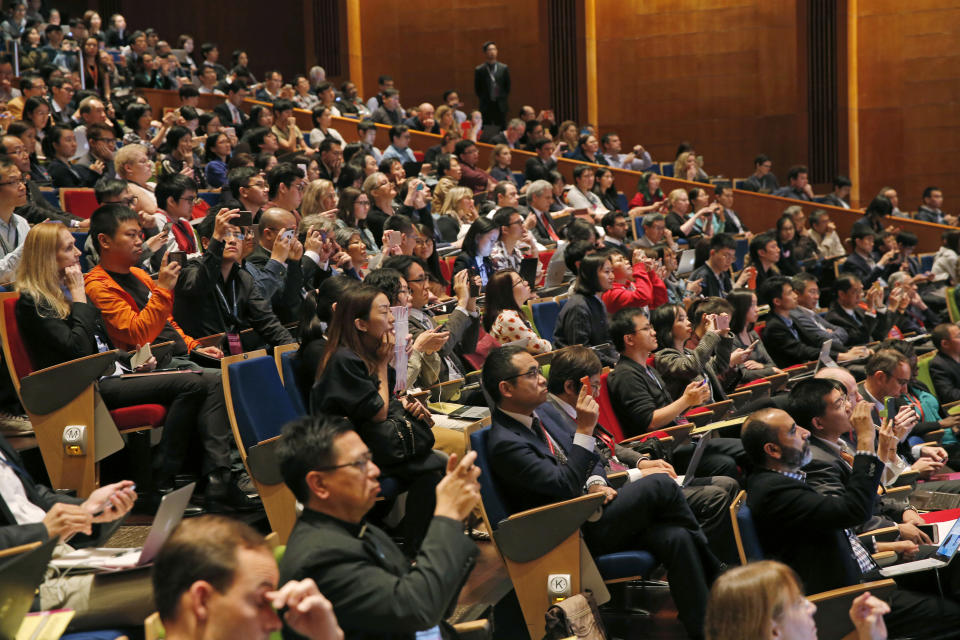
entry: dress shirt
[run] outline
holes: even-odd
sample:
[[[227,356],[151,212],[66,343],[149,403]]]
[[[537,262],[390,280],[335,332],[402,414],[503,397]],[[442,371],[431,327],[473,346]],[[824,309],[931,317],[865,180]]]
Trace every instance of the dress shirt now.
[[[45,511],[40,507],[30,502],[26,494],[22,480],[4,454],[0,451],[0,495],[19,525],[32,524],[42,522],[46,515]]]
[[[650,167],[653,163],[649,152],[645,151],[627,164],[626,159],[629,154],[602,154],[610,166],[612,167],[637,171],[643,171]]]
[[[549,395],[552,401],[566,413],[572,420],[576,420],[577,413],[575,408],[557,395],[550,393]],[[638,468],[627,468],[626,471],[628,475],[628,482],[633,482],[642,478],[642,471]],[[598,479],[602,480],[601,476],[591,476],[587,482],[587,486],[592,484],[591,480]],[[626,466],[616,458],[615,451],[611,450],[612,459],[624,466]],[[580,435],[579,433],[575,438]]]
[[[400,163],[412,162],[416,162],[416,159],[412,151],[408,148],[401,149],[392,144],[383,152],[382,159],[396,158],[402,162]]]

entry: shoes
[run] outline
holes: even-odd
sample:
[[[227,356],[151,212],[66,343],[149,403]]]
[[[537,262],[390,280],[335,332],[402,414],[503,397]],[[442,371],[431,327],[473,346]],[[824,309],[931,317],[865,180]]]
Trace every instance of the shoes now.
[[[30,421],[26,416],[14,414],[6,411],[0,411],[0,432],[6,437],[32,435],[34,432],[33,427]]]
[[[259,494],[256,487],[248,474],[245,470],[233,473],[236,480],[236,485],[244,494],[253,499],[259,498]]]
[[[234,475],[229,469],[219,469],[207,475],[207,483],[204,493],[204,504],[207,512],[240,511],[254,511],[262,509],[262,504],[259,497],[252,498],[238,485],[239,474]]]

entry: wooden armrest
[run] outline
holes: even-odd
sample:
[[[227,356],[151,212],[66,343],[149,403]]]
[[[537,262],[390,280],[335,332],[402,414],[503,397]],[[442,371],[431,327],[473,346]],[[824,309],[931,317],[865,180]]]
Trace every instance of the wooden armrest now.
[[[37,548],[43,544],[39,541],[28,543],[0,550],[0,558],[6,558],[20,554]]]
[[[889,578],[881,580],[853,585],[819,593],[808,596],[808,600],[816,604],[841,597],[850,596],[854,598],[864,592],[869,591],[873,594],[887,593],[896,587],[895,581]],[[883,596],[877,596],[883,598]]]
[[[662,431],[667,433],[674,437],[678,440],[682,440],[688,437],[690,432],[695,426],[693,423],[687,423],[659,429],[655,429],[655,431]],[[645,433],[622,440],[619,444],[626,445],[639,441],[649,435],[649,433]],[[660,438],[661,442],[665,439]]]
[[[897,554],[892,551],[886,551],[873,554],[872,555],[873,560],[882,568],[894,564],[897,560]]]
[[[939,429],[928,432],[926,435],[933,440],[936,444],[940,444],[944,435],[946,431],[945,429]]]
[[[223,333],[219,333],[202,337],[197,339],[198,345],[200,347],[218,346],[222,340],[224,335]]]
[[[452,626],[461,640],[485,640],[492,637],[492,630],[491,625],[488,619],[482,619],[471,621],[458,623]]]
[[[910,485],[906,485],[902,486],[898,486],[887,488],[884,495],[897,495],[902,494],[909,495],[914,489],[914,487]]]
[[[861,540],[873,537],[880,542],[890,542],[895,540],[899,535],[899,530],[897,526],[892,526],[875,529],[857,535]]]
[[[899,475],[893,485],[893,487],[911,486],[916,483],[919,477],[919,472],[911,469],[907,469]]]
[[[529,562],[544,555],[565,540],[583,524],[602,504],[605,497],[604,493],[594,493],[513,514],[508,519],[501,521],[493,534],[499,550],[506,558],[519,563]]]
[[[21,396],[24,406],[29,412],[39,415],[45,415],[64,407],[103,375],[112,371],[120,352],[113,350],[95,354],[36,371],[21,380]],[[51,393],[54,388],[57,392]]]
[[[275,437],[265,440],[249,448],[247,452],[247,464],[253,477],[259,482],[265,485],[274,485],[283,483],[284,481],[276,455],[276,449],[282,436]]]

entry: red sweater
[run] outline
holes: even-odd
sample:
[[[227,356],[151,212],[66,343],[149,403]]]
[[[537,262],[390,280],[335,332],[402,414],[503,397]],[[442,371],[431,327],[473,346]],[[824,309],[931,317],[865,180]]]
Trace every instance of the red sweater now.
[[[633,266],[634,283],[620,283],[614,282],[612,288],[602,294],[602,299],[607,310],[611,315],[622,308],[647,306],[654,308],[667,302],[668,297],[665,283],[656,273],[648,271],[642,263],[638,263]]]

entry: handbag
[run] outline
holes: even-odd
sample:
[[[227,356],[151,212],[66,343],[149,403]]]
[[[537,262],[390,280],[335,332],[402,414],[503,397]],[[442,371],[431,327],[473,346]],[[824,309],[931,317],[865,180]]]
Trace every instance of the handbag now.
[[[406,412],[399,401],[391,400],[387,419],[379,422],[367,422],[360,426],[360,431],[373,456],[373,460],[379,467],[390,467],[423,457],[432,450],[435,441],[432,429],[423,421]]]
[[[543,640],[561,640],[574,637],[580,640],[606,640],[607,636],[594,598],[591,592],[589,590],[565,599],[549,607],[545,614],[546,622],[546,633]]]

